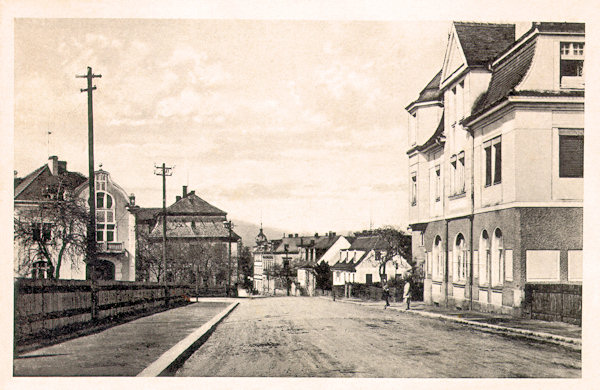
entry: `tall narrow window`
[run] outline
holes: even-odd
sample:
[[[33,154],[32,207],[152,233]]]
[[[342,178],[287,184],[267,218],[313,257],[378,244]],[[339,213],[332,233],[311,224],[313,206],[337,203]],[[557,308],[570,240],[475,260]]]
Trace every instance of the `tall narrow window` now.
[[[485,155],[485,186],[495,185],[501,183],[502,179],[502,160],[501,137],[499,136],[483,144]]]
[[[443,275],[444,271],[443,254],[442,245],[442,241],[440,237],[436,236],[432,250],[433,274],[436,279],[441,279]]]
[[[441,168],[438,164],[435,168],[435,201],[438,202],[440,201],[441,191]]]
[[[490,247],[489,236],[486,230],[483,230],[480,240],[479,245],[479,284],[483,285],[487,284],[489,279],[490,259]]]
[[[451,194],[453,195],[457,193],[457,157],[456,155],[452,155],[450,161],[450,182]]]
[[[584,84],[584,42],[561,42],[560,47],[560,85],[564,88],[583,88]]]
[[[559,132],[559,177],[564,178],[583,178],[584,156],[584,147],[583,130],[560,129]]]
[[[462,282],[466,280],[467,272],[467,253],[464,236],[459,233],[456,239],[454,248],[453,252],[455,259],[454,276],[454,280]]]
[[[493,141],[494,151],[494,179],[493,183],[496,184],[500,183],[502,179],[502,169],[501,171],[502,164],[501,145],[500,138],[497,138],[494,143]]]
[[[97,242],[114,242],[116,237],[115,211],[114,208],[113,199],[111,195],[105,192],[97,192],[96,197],[96,238]]]
[[[411,191],[410,189],[411,206],[415,206],[417,203],[417,173],[412,171],[411,176]]]
[[[503,237],[501,229],[496,229],[492,238],[491,259],[491,277],[492,286],[498,286],[502,285],[504,277],[504,254]]]
[[[460,193],[464,193],[465,191],[465,154],[464,152],[460,152],[458,156],[458,187],[457,192]]]

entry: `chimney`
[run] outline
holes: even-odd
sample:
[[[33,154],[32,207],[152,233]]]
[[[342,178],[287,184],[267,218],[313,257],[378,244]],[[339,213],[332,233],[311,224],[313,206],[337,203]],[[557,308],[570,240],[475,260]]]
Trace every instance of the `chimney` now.
[[[129,206],[135,206],[135,196],[132,192],[129,197]]]
[[[331,237],[335,237],[336,236],[336,232],[331,232],[330,235]]]
[[[296,239],[298,237],[298,233],[296,233],[295,235]]]
[[[67,170],[67,162],[65,161],[58,161],[58,173],[59,175],[65,173]]]
[[[181,200],[181,196],[176,196],[176,202],[177,202]]]
[[[292,238],[293,236],[293,234],[288,234],[288,238]]]
[[[319,237],[319,235],[320,234],[316,233],[315,232],[314,237]]]
[[[193,190],[189,192],[188,195],[194,195],[195,194],[195,190]]]
[[[58,173],[58,157],[56,156],[50,156],[49,158],[48,165],[52,175],[57,175]]]
[[[187,195],[187,190],[188,186],[186,185],[184,185],[183,188],[183,197],[186,197]]]

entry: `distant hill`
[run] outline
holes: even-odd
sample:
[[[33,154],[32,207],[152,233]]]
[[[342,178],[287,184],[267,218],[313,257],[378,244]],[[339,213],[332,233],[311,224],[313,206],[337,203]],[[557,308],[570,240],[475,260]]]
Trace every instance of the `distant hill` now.
[[[244,246],[251,247],[255,245],[255,239],[259,232],[260,228],[260,224],[255,224],[240,220],[233,219],[234,227],[233,229],[238,235],[242,237],[242,241]],[[263,226],[263,231],[269,240],[281,238],[284,232],[279,229]]]

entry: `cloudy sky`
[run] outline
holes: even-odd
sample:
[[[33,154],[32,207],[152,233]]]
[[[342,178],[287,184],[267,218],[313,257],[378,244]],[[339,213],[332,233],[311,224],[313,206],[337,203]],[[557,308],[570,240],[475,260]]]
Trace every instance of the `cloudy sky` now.
[[[207,201],[228,212],[232,218],[263,224],[289,231],[344,231],[391,224],[404,228],[407,224],[406,134],[407,115],[404,109],[441,67],[450,22],[364,21],[191,20],[169,19],[22,19],[14,21],[14,48],[15,58],[14,167],[21,176],[44,164],[49,153],[67,161],[69,169],[87,174],[87,118],[85,80],[74,78],[89,66],[103,77],[95,80],[94,105],[95,159],[128,193],[135,193],[139,206],[161,206],[161,179],[153,174],[155,164],[175,165],[174,175],[167,180],[169,204],[186,184]]]

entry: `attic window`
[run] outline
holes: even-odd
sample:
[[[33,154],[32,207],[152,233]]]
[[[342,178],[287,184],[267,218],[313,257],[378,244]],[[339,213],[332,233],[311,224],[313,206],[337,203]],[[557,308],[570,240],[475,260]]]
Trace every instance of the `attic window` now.
[[[583,88],[584,84],[584,42],[561,42],[560,47],[560,86],[563,88]]]

